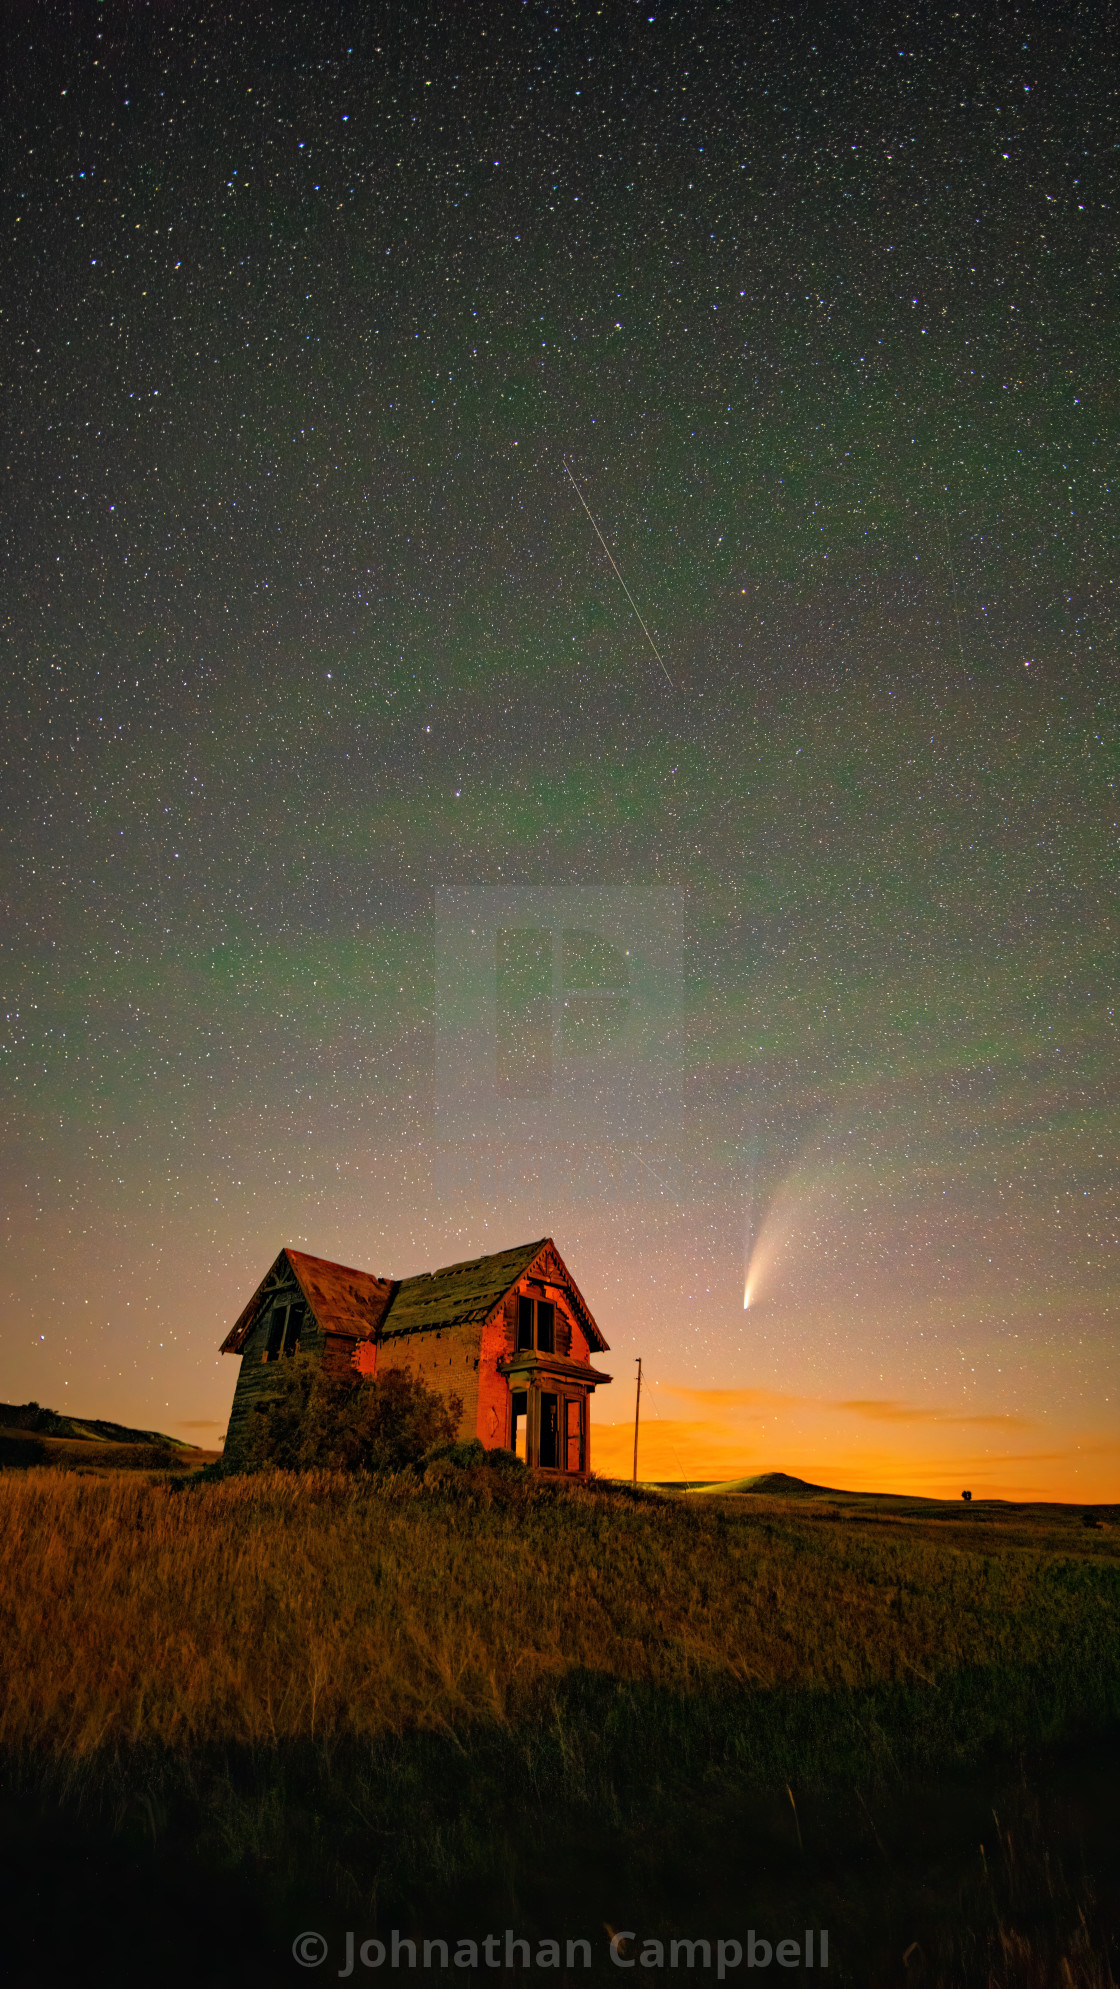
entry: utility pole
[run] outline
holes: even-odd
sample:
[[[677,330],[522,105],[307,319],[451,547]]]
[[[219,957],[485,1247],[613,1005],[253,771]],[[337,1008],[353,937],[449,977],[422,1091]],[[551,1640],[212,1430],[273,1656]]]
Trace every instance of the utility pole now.
[[[632,1482],[636,1487],[637,1481],[638,1447],[640,1402],[642,1382],[642,1362],[640,1356],[637,1360],[637,1386],[635,1407],[634,1432],[633,1471]]]

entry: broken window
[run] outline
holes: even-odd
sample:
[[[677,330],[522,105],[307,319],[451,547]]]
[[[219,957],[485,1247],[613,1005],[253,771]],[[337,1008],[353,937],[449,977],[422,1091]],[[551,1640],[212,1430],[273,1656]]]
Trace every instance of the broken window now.
[[[511,1449],[522,1461],[527,1463],[527,1390],[516,1390],[512,1392],[511,1441]]]
[[[283,1300],[274,1304],[270,1318],[267,1344],[264,1359],[270,1361],[295,1354],[298,1349],[303,1313],[302,1302]]]
[[[528,1297],[518,1297],[517,1346],[519,1350],[534,1350],[550,1354],[554,1351],[555,1335],[555,1307],[553,1302],[542,1300],[536,1301]]]
[[[543,1469],[559,1469],[559,1399],[556,1393],[542,1391],[540,1397],[539,1463]]]

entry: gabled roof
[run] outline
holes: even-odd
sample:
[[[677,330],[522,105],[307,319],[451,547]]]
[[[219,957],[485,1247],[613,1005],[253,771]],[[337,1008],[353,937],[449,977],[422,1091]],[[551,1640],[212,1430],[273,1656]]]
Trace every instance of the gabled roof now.
[[[222,1344],[221,1352],[241,1353],[263,1303],[273,1291],[295,1279],[321,1330],[358,1339],[383,1338],[486,1320],[523,1276],[535,1268],[566,1291],[591,1346],[605,1352],[608,1346],[550,1237],[468,1261],[397,1282],[288,1249],[283,1249]]]
[[[609,1351],[609,1347],[552,1238],[543,1239],[537,1258],[533,1259],[529,1267],[533,1277],[547,1287],[549,1283],[560,1286],[565,1292],[588,1341],[590,1347],[599,1351]]]
[[[608,1346],[552,1239],[547,1237],[512,1249],[459,1263],[403,1281],[392,1301],[380,1336],[387,1342],[399,1334],[486,1321],[510,1290],[528,1273],[538,1273],[542,1283],[552,1283],[565,1291],[592,1348],[607,1352]]]
[[[381,1324],[393,1300],[395,1281],[288,1249],[284,1253],[320,1326],[325,1330],[349,1334],[356,1338],[369,1338]]]
[[[517,1248],[452,1265],[402,1281],[394,1299],[385,1326],[386,1339],[403,1332],[484,1321],[529,1268],[548,1239],[541,1239]]]
[[[321,1329],[361,1339],[371,1338],[383,1321],[395,1288],[395,1281],[290,1249],[282,1250],[221,1345],[221,1352],[241,1353],[264,1302],[276,1288],[291,1284],[293,1277]]]

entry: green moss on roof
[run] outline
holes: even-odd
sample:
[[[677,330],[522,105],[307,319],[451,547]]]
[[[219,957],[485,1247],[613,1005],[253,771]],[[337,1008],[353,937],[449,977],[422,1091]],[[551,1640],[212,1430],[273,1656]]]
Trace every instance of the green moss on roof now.
[[[384,1338],[390,1339],[399,1332],[467,1323],[486,1318],[510,1288],[521,1277],[549,1239],[543,1238],[510,1250],[459,1263],[402,1281],[386,1320]]]

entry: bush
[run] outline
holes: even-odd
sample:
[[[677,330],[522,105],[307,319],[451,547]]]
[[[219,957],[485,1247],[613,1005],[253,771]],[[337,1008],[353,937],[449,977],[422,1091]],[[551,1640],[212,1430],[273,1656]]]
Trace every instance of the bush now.
[[[436,1445],[426,1453],[423,1460],[426,1468],[436,1465],[445,1465],[455,1469],[473,1469],[482,1467],[502,1471],[523,1472],[525,1467],[521,1460],[511,1451],[501,1448],[487,1449],[477,1437]]]
[[[447,1401],[405,1371],[391,1368],[374,1377],[330,1377],[315,1358],[303,1354],[278,1365],[275,1387],[267,1398],[255,1405],[245,1445],[246,1468],[327,1469],[350,1471],[395,1471],[414,1465],[437,1445],[453,1445],[462,1415],[462,1402],[457,1396]]]
[[[489,1469],[513,1476],[518,1474],[525,1475],[528,1470],[522,1459],[513,1452],[500,1447],[484,1451],[482,1462]]]

